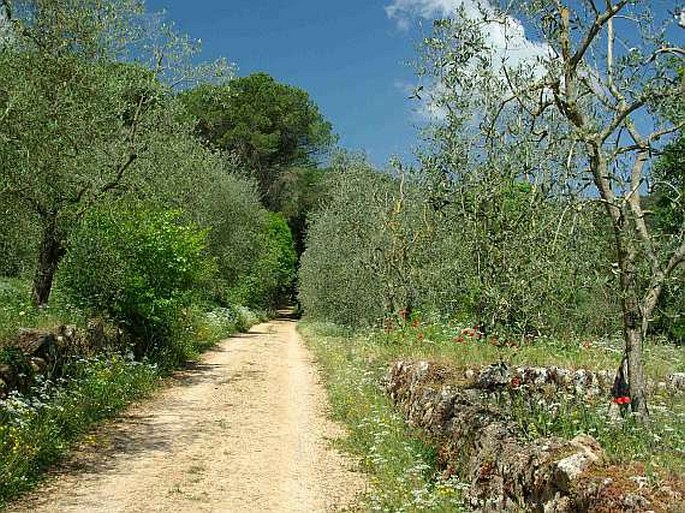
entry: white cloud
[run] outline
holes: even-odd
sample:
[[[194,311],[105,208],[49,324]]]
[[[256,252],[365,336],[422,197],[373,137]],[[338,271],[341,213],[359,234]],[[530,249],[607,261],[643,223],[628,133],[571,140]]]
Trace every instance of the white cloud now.
[[[528,39],[523,24],[517,19],[511,16],[498,16],[490,2],[474,0],[394,0],[384,9],[389,18],[395,21],[401,30],[406,30],[419,19],[428,20],[447,17],[455,14],[458,9],[463,8],[465,14],[468,18],[483,20],[484,14],[496,21],[486,22],[484,32],[488,46],[492,49],[493,65],[496,70],[515,67],[524,64],[535,64],[538,59],[552,59],[553,53],[549,45]],[[433,119],[442,117],[440,111],[436,107],[428,105],[421,109],[426,116]],[[431,87],[431,93],[440,93],[441,84],[436,84]]]
[[[552,54],[548,45],[530,40],[526,36],[524,27],[520,21],[510,16],[500,17],[498,22],[491,22],[487,24],[486,36],[489,43],[494,52],[509,66],[514,66],[525,61],[534,61],[537,57],[547,58]],[[495,11],[491,4],[474,0],[394,0],[392,4],[385,8],[388,17],[396,21],[399,28],[404,29],[410,27],[412,22],[419,18],[426,19],[435,19],[452,15],[462,6],[467,17],[483,19],[483,12],[496,17]]]
[[[454,12],[459,6],[463,5],[468,14],[475,16],[478,14],[478,4],[472,0],[394,0],[393,3],[385,8],[387,15],[391,18],[397,21],[399,27],[405,29],[409,27],[412,20],[418,17],[426,19],[436,18],[448,16]]]

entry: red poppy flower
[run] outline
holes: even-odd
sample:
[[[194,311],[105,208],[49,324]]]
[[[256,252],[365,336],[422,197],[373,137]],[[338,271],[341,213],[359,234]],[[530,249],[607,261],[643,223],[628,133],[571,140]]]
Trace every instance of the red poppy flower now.
[[[612,402],[619,405],[626,405],[631,403],[631,401],[630,397],[626,396],[621,396],[612,399]]]
[[[425,337],[424,333],[419,333],[418,335],[418,339],[419,341],[423,341]]]

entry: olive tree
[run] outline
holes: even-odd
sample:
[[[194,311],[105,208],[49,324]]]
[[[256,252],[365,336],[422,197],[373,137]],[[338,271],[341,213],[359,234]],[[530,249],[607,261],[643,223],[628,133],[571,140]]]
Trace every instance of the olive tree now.
[[[434,211],[426,201],[421,181],[416,174],[397,165],[386,171],[377,170],[364,160],[355,156],[344,155],[337,158],[331,171],[325,178],[326,195],[321,207],[311,216],[307,239],[307,248],[303,256],[300,271],[300,299],[306,312],[313,316],[356,327],[374,325],[403,311],[403,316],[415,309],[421,309],[433,301],[432,292],[435,287],[435,268],[429,265],[435,256],[436,221]]]
[[[178,82],[188,78],[188,74],[173,67],[192,50],[187,40],[162,27],[161,35],[151,35],[142,3],[136,0],[4,0],[0,5],[13,36],[12,44],[0,47],[0,135],[0,175],[3,185],[2,194],[24,208],[30,209],[38,220],[41,233],[32,295],[36,304],[43,306],[48,300],[56,270],[66,251],[72,227],[85,212],[114,195],[132,189],[140,170],[139,162],[163,124],[169,125],[169,117],[165,111],[171,89],[160,80]]]
[[[560,197],[576,199],[579,204],[600,203],[611,226],[610,237],[615,258],[616,290],[622,309],[625,350],[613,393],[631,398],[632,410],[645,419],[647,415],[646,391],[642,348],[652,316],[668,278],[684,263],[685,247],[682,236],[663,239],[651,229],[643,199],[651,184],[651,162],[667,139],[683,127],[683,91],[678,70],[682,68],[683,49],[675,42],[678,28],[666,10],[653,9],[653,3],[640,0],[619,0],[567,2],[563,0],[534,0],[497,5],[483,4],[477,9],[458,8],[453,17],[436,22],[434,34],[426,39],[424,72],[432,77],[433,108],[442,115],[442,133],[458,132],[471,161],[484,161],[493,155],[515,151],[521,175]],[[524,27],[528,27],[538,40],[526,40]]]

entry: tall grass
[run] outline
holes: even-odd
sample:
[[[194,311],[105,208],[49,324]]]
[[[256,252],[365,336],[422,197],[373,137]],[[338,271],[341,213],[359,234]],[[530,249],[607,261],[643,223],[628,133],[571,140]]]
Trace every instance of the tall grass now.
[[[421,441],[419,433],[409,428],[400,414],[396,412],[388,397],[379,386],[379,382],[386,370],[385,359],[376,359],[368,339],[355,337],[335,326],[304,322],[300,326],[300,330],[316,358],[325,377],[326,386],[330,397],[333,417],[346,425],[349,435],[342,443],[344,449],[359,457],[363,469],[368,473],[372,487],[359,505],[361,510],[391,512],[453,512],[466,511],[463,507],[463,485],[453,476],[442,475],[436,466],[436,453],[432,446]]]

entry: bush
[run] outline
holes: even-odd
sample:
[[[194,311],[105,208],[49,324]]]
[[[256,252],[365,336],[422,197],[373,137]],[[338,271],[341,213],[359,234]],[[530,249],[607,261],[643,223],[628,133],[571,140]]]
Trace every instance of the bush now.
[[[106,314],[126,328],[136,340],[136,356],[140,358],[151,351],[173,363],[184,360],[183,348],[173,345],[178,339],[176,333],[183,308],[188,306],[201,295],[214,271],[214,267],[206,254],[206,232],[191,223],[180,223],[180,212],[154,212],[122,208],[114,211],[99,211],[87,217],[78,229],[63,266],[60,278],[74,299],[92,311]]]
[[[297,258],[295,251],[293,238],[289,227],[281,214],[269,213],[266,224],[259,236],[256,254],[252,258],[250,268],[246,275],[239,277],[236,284],[231,290],[230,297],[234,303],[246,305],[252,308],[259,308],[273,309],[288,300],[291,296]]]

